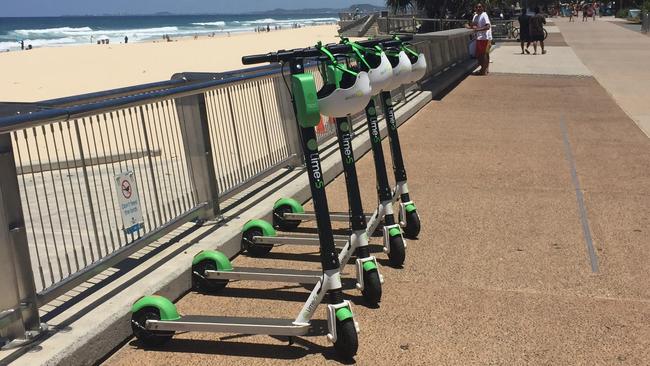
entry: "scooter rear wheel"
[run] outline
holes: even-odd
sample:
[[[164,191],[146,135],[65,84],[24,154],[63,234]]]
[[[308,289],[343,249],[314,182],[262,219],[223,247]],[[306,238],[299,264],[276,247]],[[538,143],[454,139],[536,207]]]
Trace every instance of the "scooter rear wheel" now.
[[[272,250],[273,246],[272,244],[255,244],[252,239],[256,236],[263,236],[264,234],[260,228],[254,227],[244,232],[243,237],[243,241],[245,244],[244,248],[249,255],[253,257],[265,257]]]
[[[416,211],[407,212],[405,218],[403,218],[400,210],[399,219],[400,222],[405,222],[405,226],[402,227],[404,232],[405,236],[410,239],[415,239],[419,235],[421,228],[420,220],[419,216]]]
[[[225,280],[207,279],[198,275],[199,274],[203,275],[207,271],[214,271],[218,270],[218,268],[214,261],[209,259],[205,259],[192,266],[192,270],[193,286],[196,291],[206,293],[215,293],[220,291],[224,289],[227,285],[229,281]]]
[[[288,220],[283,218],[286,213],[291,213],[294,211],[290,205],[281,205],[274,209],[273,216],[273,223],[275,227],[281,230],[286,231],[291,231],[296,229],[300,225],[301,221],[299,220]]]
[[[378,271],[375,269],[373,269],[368,271],[364,271],[363,275],[364,285],[364,289],[362,290],[362,294],[365,300],[370,304],[375,306],[381,301],[382,291],[382,286]]]
[[[173,337],[174,333],[169,331],[162,332],[153,332],[145,328],[146,322],[148,320],[159,320],[161,319],[159,310],[154,307],[146,307],[132,314],[131,325],[134,336],[146,347],[156,347],[168,342]]]
[[[356,355],[358,348],[358,339],[355,325],[353,319],[350,318],[342,321],[337,321],[336,329],[337,337],[334,347],[339,356],[346,360],[350,360]]]
[[[391,236],[389,240],[390,250],[388,254],[389,260],[390,265],[394,267],[400,267],[403,265],[405,258],[405,247],[404,242],[401,236],[397,235],[395,236]]]

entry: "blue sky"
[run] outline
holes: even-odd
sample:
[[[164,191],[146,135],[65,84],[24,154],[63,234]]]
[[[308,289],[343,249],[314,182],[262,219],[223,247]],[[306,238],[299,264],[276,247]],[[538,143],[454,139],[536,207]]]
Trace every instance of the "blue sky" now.
[[[330,0],[326,1],[318,0],[3,0],[2,9],[0,16],[45,16],[68,15],[103,14],[130,13],[145,14],[165,11],[176,13],[198,13],[202,12],[217,13],[237,13],[262,10],[268,10],[278,8],[294,9],[309,8],[342,8],[359,3],[367,3],[375,5],[385,5],[385,0]]]

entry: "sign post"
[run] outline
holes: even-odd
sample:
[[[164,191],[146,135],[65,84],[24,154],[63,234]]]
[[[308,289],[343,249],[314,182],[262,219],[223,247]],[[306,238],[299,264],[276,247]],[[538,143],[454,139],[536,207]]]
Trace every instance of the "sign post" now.
[[[133,171],[129,171],[115,176],[116,189],[122,218],[123,230],[128,234],[132,234],[137,232],[142,229],[144,221],[143,219],[140,201],[137,189],[134,173]]]

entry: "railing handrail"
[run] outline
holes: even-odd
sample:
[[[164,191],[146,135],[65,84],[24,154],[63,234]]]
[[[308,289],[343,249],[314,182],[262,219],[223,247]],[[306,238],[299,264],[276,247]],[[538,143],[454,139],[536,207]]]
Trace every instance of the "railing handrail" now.
[[[383,19],[394,20],[406,20],[427,21],[439,21],[460,22],[469,22],[468,20],[462,19],[456,19],[434,18],[430,18],[412,17],[408,16],[402,17],[401,17],[390,16]]]

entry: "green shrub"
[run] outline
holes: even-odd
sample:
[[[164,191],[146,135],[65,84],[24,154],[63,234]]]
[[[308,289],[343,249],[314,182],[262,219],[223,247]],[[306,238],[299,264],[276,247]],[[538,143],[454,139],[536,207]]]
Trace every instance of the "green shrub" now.
[[[650,13],[650,0],[645,0],[641,8],[642,10],[642,14]]]
[[[620,9],[616,14],[616,18],[627,18],[629,14],[629,8],[624,8],[626,9]]]

